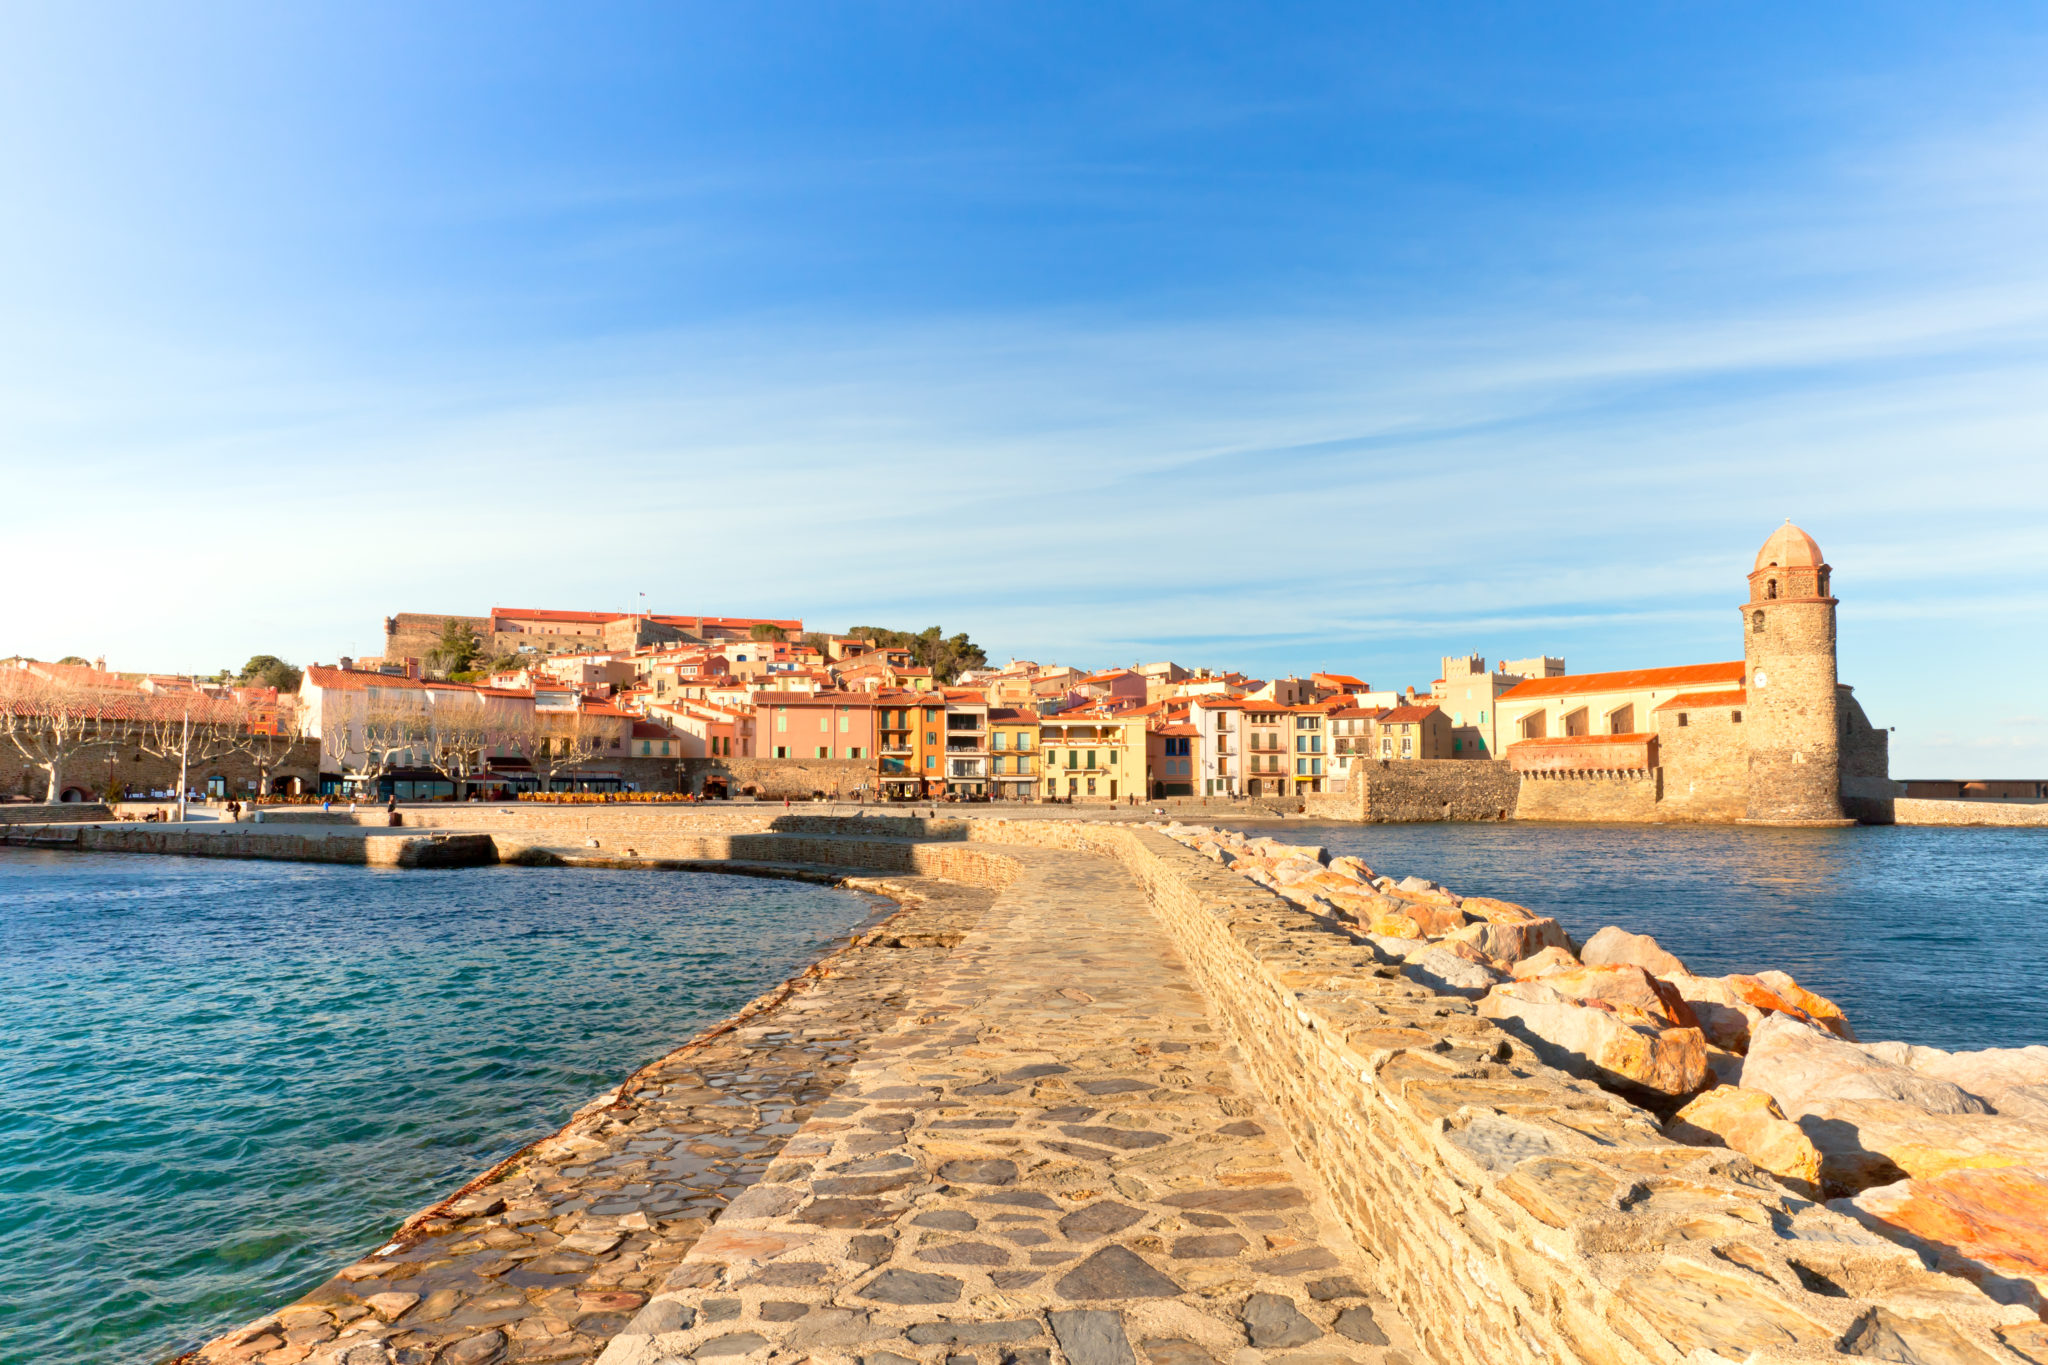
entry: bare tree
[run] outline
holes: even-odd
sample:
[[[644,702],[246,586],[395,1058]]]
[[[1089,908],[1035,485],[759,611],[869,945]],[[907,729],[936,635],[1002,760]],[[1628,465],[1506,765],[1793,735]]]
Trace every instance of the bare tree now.
[[[604,749],[607,735],[580,711],[556,713],[537,711],[514,717],[502,732],[503,742],[527,759],[540,790],[547,790],[556,778],[598,758]]]
[[[258,772],[259,796],[270,796],[274,771],[292,758],[307,735],[310,713],[290,695],[280,695],[276,702],[275,727],[250,725],[246,748],[249,759]]]
[[[126,713],[136,706],[139,699],[126,694],[46,677],[17,667],[0,669],[0,729],[32,767],[39,768],[47,775],[46,803],[60,802],[65,767],[91,749],[119,741]]]
[[[366,711],[362,728],[362,746],[365,758],[360,775],[375,777],[399,767],[424,766],[431,744],[431,717],[425,704],[416,697],[397,696],[372,704]]]
[[[184,820],[192,767],[204,767],[246,747],[249,736],[249,708],[231,697],[213,697],[198,693],[171,692],[154,695],[144,701],[139,719],[133,730],[133,738],[140,750],[165,759],[177,759],[180,768],[177,793],[179,821]]]
[[[456,785],[458,798],[467,782],[486,769],[493,749],[509,744],[513,727],[507,712],[477,694],[449,696],[431,709],[428,718],[427,746],[431,765]]]

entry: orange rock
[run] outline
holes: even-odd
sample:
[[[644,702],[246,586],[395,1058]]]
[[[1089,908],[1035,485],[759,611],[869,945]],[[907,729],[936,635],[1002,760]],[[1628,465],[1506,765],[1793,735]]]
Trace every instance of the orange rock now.
[[[1657,976],[1689,974],[1682,961],[1661,947],[1653,937],[1629,932],[1610,924],[1599,930],[1580,949],[1580,958],[1590,965],[1629,964],[1639,966]]]
[[[1780,1014],[1809,1024],[1818,1022],[1758,977],[1738,974],[1712,978],[1673,973],[1661,976],[1691,1007],[1713,1045],[1739,1053],[1748,1051],[1750,1032],[1767,1015]]]
[[[1504,964],[1513,964],[1542,952],[1552,950],[1565,951],[1569,939],[1555,919],[1541,918],[1507,922],[1485,921],[1469,924],[1452,932],[1448,939],[1469,942],[1490,958]]]
[[[1544,948],[1540,954],[1517,963],[1509,974],[1518,980],[1533,980],[1538,976],[1547,976],[1552,972],[1567,972],[1579,965],[1579,961],[1571,955],[1569,948]]]
[[[1676,1027],[1697,1028],[1698,1023],[1687,1003],[1673,987],[1631,963],[1598,966],[1585,966],[1544,974],[1543,983],[1553,989],[1583,1002],[1596,1000],[1631,1005]]]
[[[1980,1113],[1931,1113],[1910,1101],[1879,1099],[1836,1099],[1810,1105],[1796,1119],[1822,1155],[1822,1183],[1829,1196],[1844,1195],[1907,1178],[1932,1178],[1960,1170],[2027,1166],[2048,1169],[2048,1129],[2005,1116]]]
[[[1444,903],[1403,896],[1403,912],[1420,926],[1423,932],[1432,935],[1446,934],[1463,926],[1467,921],[1463,912],[1457,907]]]
[[[1511,975],[1518,980],[1533,979],[1554,972],[1577,968],[1582,964],[1567,948],[1548,947],[1531,956],[1515,962]]]
[[[1459,939],[1449,938],[1422,942],[1408,954],[1410,961],[1425,952],[1436,951],[1448,952],[1466,961],[1483,966],[1493,966],[1494,962],[1488,955],[1470,943]]]
[[[1974,1281],[1993,1298],[2042,1312],[2048,1304],[2048,1167],[2011,1167],[1990,1170],[1969,1169],[1882,1186],[1831,1205],[1880,1233],[1933,1256],[1936,1268]]]
[[[1817,1196],[1822,1162],[1821,1154],[1800,1127],[1788,1120],[1768,1093],[1720,1085],[1689,1102],[1665,1126],[1665,1134],[1673,1140],[1697,1146],[1725,1146],[1739,1152],[1787,1183],[1807,1198]]]
[[[1839,1037],[1851,1042],[1858,1041],[1844,1014],[1834,1002],[1802,987],[1785,972],[1772,970],[1755,974],[1755,979],[1769,987],[1778,997]]]
[[[1474,917],[1496,923],[1504,923],[1541,918],[1537,913],[1517,904],[1489,897],[1465,897],[1461,903],[1461,908]]]
[[[1547,979],[1509,982],[1493,988],[1479,1004],[1478,1013],[1527,1041],[1545,1062],[1625,1092],[1633,1087],[1665,1095],[1688,1095],[1700,1090],[1707,1080],[1706,1044],[1698,1028],[1671,1027],[1661,1016],[1631,1004],[1599,1000],[1581,1001],[1558,992]]]

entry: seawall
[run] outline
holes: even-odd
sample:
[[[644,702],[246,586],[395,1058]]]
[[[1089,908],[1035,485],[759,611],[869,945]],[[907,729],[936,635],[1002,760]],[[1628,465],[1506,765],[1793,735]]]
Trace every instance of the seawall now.
[[[548,1219],[580,1185],[630,1176],[631,1146],[668,1121],[635,1106],[656,1077],[698,1076],[662,1102],[721,1095],[680,1053],[596,1102],[561,1132],[410,1222],[409,1232],[308,1299],[208,1348],[205,1361],[285,1359],[292,1345],[403,1344],[429,1298],[407,1285],[439,1256],[517,1236],[550,1274],[596,1273],[626,1251],[660,1268],[618,1271],[607,1292],[638,1300],[613,1328],[606,1363],[734,1356],[842,1361],[878,1353],[939,1365],[966,1343],[1054,1337],[1071,1365],[1092,1365],[1060,1313],[1106,1312],[1136,1336],[1155,1311],[1117,1292],[1090,1300],[1072,1279],[878,1308],[869,1271],[897,1256],[930,1264],[911,1221],[998,1162],[1021,1170],[1035,1108],[1012,1111],[1003,1031],[968,1038],[940,1027],[957,1008],[919,982],[981,944],[975,980],[1001,976],[998,937],[1029,891],[1070,908],[1129,884],[1159,938],[1119,930],[1130,973],[1181,962],[1251,1092],[1276,1121],[1351,1245],[1331,1262],[1360,1263],[1423,1361],[1622,1365],[1869,1358],[1982,1362],[2043,1358],[2042,1325],[1835,1213],[1793,1196],[1738,1153],[1673,1144],[1646,1111],[1551,1067],[1456,996],[1439,995],[1381,960],[1345,926],[1298,908],[1146,827],[1067,820],[972,820],[889,840],[848,820],[796,829],[605,828],[605,811],[579,811],[576,831],[603,861],[652,861],[624,850],[666,841],[716,862],[875,868],[970,907],[935,931],[891,921],[852,957],[832,958],[731,1030],[733,1074],[767,1075],[740,1036],[797,1050],[806,1028],[778,1015],[862,972],[894,1010],[918,1075],[989,1076],[971,1100],[857,1089],[863,1053],[849,1045],[843,1082],[811,1063],[789,1070],[800,1126],[784,1159],[765,1156],[727,1180],[715,1222],[674,1232],[587,1215],[603,1201]],[[1105,1181],[1142,1213],[1201,1148],[1147,1168],[1150,1136],[1115,1154],[1116,1132],[1145,1130],[1150,1100],[1116,1096],[1122,1082],[1074,1099],[1122,1108],[1088,1132],[1120,1174],[1049,1192],[1052,1208]],[[904,1171],[927,1159],[961,1164],[919,1175],[828,1174],[807,1153],[841,1152],[854,1114],[872,1117],[876,1154],[908,1129]],[[1293,1283],[1247,1262],[1242,1289],[1223,1279],[1194,1298],[1235,1315]],[[1143,1223],[1119,1246],[1184,1288],[1197,1280],[1168,1250],[1179,1232]],[[477,1360],[516,1359],[509,1318],[470,1322]],[[1209,1359],[1282,1360],[1279,1347],[1222,1349],[1215,1320],[1184,1328]],[[1229,1224],[1270,1176],[1256,1175],[1204,1204]],[[948,1262],[895,1281],[934,1295],[967,1272]],[[230,833],[210,834],[222,856],[283,856]],[[1309,1331],[1338,1330],[1306,1292],[1293,1300]],[[1369,1341],[1332,1339],[1347,1360],[1392,1359]],[[561,847],[560,829],[517,831],[520,848]],[[1195,1361],[1149,1343],[1140,1344],[1150,1365]],[[797,1224],[824,1203],[852,1224]],[[893,934],[921,958],[892,963],[882,942]],[[725,1209],[724,1199],[758,1181],[765,1197]],[[802,1337],[830,1314],[841,1336]]]

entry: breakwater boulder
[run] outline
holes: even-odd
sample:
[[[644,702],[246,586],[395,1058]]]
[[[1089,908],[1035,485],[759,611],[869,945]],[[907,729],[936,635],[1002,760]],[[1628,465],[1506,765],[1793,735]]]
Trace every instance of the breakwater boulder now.
[[[1541,1060],[1662,1114],[1665,1137],[1691,1146],[1728,1148],[1802,1198],[1825,1199],[1872,1231],[1921,1253],[1927,1263],[1978,1284],[1990,1297],[2048,1315],[2048,1046],[1954,1052],[1897,1042],[1861,1043],[1842,1009],[1779,969],[1702,978],[1650,936],[1609,925],[1579,945],[1549,916],[1509,901],[1459,893],[1424,876],[1383,877],[1359,859],[1208,828],[1168,824],[1163,832],[1304,908],[1349,925],[1362,943],[1417,985],[1476,1002],[1477,1014],[1524,1041]],[[1879,1312],[1842,1349],[1883,1360],[1976,1359],[1969,1353],[1927,1357],[1925,1340],[1907,1350],[1898,1320]]]

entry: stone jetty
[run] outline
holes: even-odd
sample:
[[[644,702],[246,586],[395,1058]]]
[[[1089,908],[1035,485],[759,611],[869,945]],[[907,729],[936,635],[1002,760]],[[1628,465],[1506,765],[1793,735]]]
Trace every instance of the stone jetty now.
[[[465,1185],[310,1294],[201,1348],[192,1361],[335,1365],[515,1362],[944,1365],[1377,1365],[1381,1362],[1658,1365],[1859,1359],[1916,1362],[2048,1361],[2048,1326],[1991,1252],[2009,1247],[1982,1209],[2033,1210],[2027,1164],[1954,1164],[1893,1180],[1824,1202],[1840,1163],[1806,1122],[1815,1106],[1875,1122],[1860,1105],[2014,1125],[2032,1094],[2027,1057],[1965,1059],[1858,1042],[1840,1012],[1787,977],[1695,979],[1657,945],[1620,932],[1577,945],[1543,915],[1301,848],[1190,827],[1071,820],[816,821],[733,814],[608,828],[597,814],[480,828],[506,858],[636,865],[717,865],[846,879],[899,897],[896,915],[724,1025],[595,1099],[560,1131]]]
[[[1544,1060],[1665,1115],[1664,1133],[1682,1143],[1738,1150],[1796,1194],[1819,1200],[2003,1301],[2048,1311],[2048,1046],[1953,1052],[1896,1042],[1861,1043],[1840,1008],[1778,970],[1701,979],[1651,938],[1611,925],[1575,946],[1553,920],[1518,905],[1482,897],[1464,897],[1418,877],[1394,883],[1353,858],[1326,859],[1321,850],[1200,827],[1173,825],[1170,836],[1306,909],[1348,919],[1411,977],[1477,1000],[1478,1012],[1528,1043]]]

